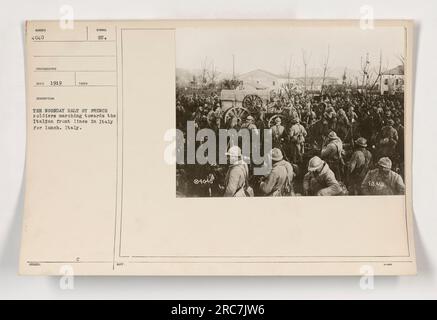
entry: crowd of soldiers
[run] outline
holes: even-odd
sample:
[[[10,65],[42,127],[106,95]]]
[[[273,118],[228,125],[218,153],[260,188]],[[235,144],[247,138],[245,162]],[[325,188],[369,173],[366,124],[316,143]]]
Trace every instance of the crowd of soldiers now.
[[[403,96],[355,93],[343,93],[322,95],[294,94],[287,97],[280,95],[273,95],[265,108],[256,114],[250,115],[243,119],[230,118],[224,121],[223,112],[218,94],[212,93],[206,96],[177,94],[177,127],[183,131],[187,120],[193,120],[197,128],[226,129],[240,129],[244,128],[262,133],[262,129],[271,128],[273,148],[269,155],[272,161],[272,167],[269,173],[260,177],[254,176],[251,160],[244,157],[239,145],[230,145],[227,154],[229,158],[229,165],[223,166],[196,165],[191,169],[186,166],[178,166],[178,191],[180,196],[282,196],[305,195],[396,195],[405,193],[404,176],[404,119]],[[272,118],[272,123],[268,123],[267,118],[272,113],[279,115]],[[192,181],[201,182],[193,185]]]

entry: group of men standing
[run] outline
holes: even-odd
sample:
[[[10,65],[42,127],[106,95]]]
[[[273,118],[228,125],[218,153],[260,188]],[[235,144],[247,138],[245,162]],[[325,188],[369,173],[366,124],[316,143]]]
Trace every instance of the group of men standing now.
[[[212,175],[216,175],[213,192],[209,191],[208,195],[241,196],[344,195],[367,195],[404,194],[405,186],[402,178],[403,170],[403,101],[401,97],[392,96],[328,94],[316,102],[315,97],[294,95],[292,100],[276,101],[278,108],[277,116],[269,120],[264,113],[249,115],[242,119],[229,117],[225,118],[217,95],[204,97],[199,95],[187,96],[178,95],[177,112],[178,125],[183,129],[185,120],[194,120],[198,128],[225,129],[246,129],[262,134],[263,129],[271,129],[273,148],[270,153],[272,164],[271,171],[263,177],[254,177],[251,160],[244,158],[238,145],[229,145],[228,155],[230,159],[230,166],[226,168],[211,168]],[[192,175],[203,175],[197,166]]]
[[[342,163],[343,147],[341,141],[333,130],[328,136],[329,142],[321,151],[321,155],[312,157],[308,163],[307,172],[304,176],[302,184],[303,195],[308,196],[362,195],[399,195],[405,193],[405,185],[401,176],[392,170],[392,162],[389,157],[383,156],[377,162],[375,168],[371,168],[372,162],[372,154],[367,148],[367,141],[362,136],[355,141],[355,149],[348,163]],[[296,175],[295,168],[291,163],[285,160],[282,151],[278,148],[272,148],[270,155],[272,166],[271,171],[261,179],[257,188],[262,196],[296,196],[294,185]],[[238,146],[234,146],[229,149],[230,165],[225,180],[225,197],[236,197],[253,196],[253,188],[249,183],[249,165],[243,161],[241,150]],[[347,174],[347,185],[338,178]]]

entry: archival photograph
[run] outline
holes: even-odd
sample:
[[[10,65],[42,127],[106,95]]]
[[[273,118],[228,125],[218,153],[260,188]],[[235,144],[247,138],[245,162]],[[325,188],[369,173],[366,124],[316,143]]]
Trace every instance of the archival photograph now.
[[[324,27],[314,26],[246,28],[178,28],[176,34],[176,193],[177,197],[258,197],[394,195],[405,195],[404,156],[404,92],[406,61],[405,29],[401,27],[382,27],[363,29],[357,23],[356,27]]]

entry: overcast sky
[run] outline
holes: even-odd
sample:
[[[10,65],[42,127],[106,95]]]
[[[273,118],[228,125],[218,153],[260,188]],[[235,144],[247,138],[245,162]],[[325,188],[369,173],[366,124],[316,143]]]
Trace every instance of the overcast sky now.
[[[309,60],[308,67],[314,75],[322,71],[323,59],[326,57],[329,45],[330,55],[329,66],[331,71],[331,75],[336,76],[346,68],[353,70],[360,70],[361,56],[365,57],[367,51],[370,56],[371,65],[376,69],[379,65],[379,56],[382,49],[383,68],[391,68],[400,64],[398,56],[404,53],[404,29],[400,27],[382,27],[371,30],[362,30],[356,27],[316,27],[226,28],[204,28],[178,28],[176,32],[176,64],[178,68],[191,69],[201,69],[201,62],[207,57],[209,62],[213,61],[218,71],[226,73],[232,73],[232,57],[234,53],[236,74],[240,74],[256,69],[262,69],[279,74],[285,74],[291,57],[293,76],[303,75],[302,48],[306,51]]]

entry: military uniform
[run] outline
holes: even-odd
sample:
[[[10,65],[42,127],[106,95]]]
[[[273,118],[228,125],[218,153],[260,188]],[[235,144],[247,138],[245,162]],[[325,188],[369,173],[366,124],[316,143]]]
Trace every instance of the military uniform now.
[[[342,173],[343,169],[343,157],[342,159],[343,151],[343,144],[341,140],[336,136],[334,132],[331,132],[328,137],[330,140],[328,144],[322,149],[321,154],[321,158],[327,162],[334,173],[337,179],[341,179],[343,175]]]
[[[338,113],[337,122],[337,128],[338,134],[341,139],[345,139],[347,135],[350,125],[349,120],[344,110],[342,109],[340,109]]]
[[[291,139],[291,150],[292,158],[294,162],[302,162],[302,159],[304,150],[304,146],[305,138],[307,135],[307,133],[305,129],[300,123],[295,123],[297,124],[292,125],[289,131],[290,141]]]
[[[361,188],[363,194],[368,195],[401,195],[405,194],[405,185],[401,176],[393,171],[390,170],[385,176],[381,171],[381,169],[375,169],[368,172],[362,183]]]
[[[248,130],[253,130],[257,129],[256,125],[253,123],[251,123],[247,122],[243,124],[242,127],[243,128],[250,129]]]
[[[305,126],[307,128],[313,124],[315,122],[316,116],[315,112],[313,111],[309,108],[306,108],[302,113],[302,121],[301,121]]]
[[[248,129],[251,134],[250,141],[251,139],[250,151],[251,155],[254,150],[255,154],[259,154],[259,142],[257,141],[260,141],[259,137],[259,130],[258,130],[256,125],[253,123],[254,119],[253,117],[249,116],[246,120],[246,122],[242,125],[241,129]]]
[[[292,194],[292,181],[294,176],[293,169],[290,163],[284,160],[279,161],[274,163],[272,167],[272,171],[270,173],[267,177],[265,181],[261,182],[260,186],[260,190],[263,195],[270,196],[287,196]]]
[[[324,117],[323,117],[326,123],[326,128],[327,132],[336,130],[337,122],[337,114],[334,108],[332,106],[326,108],[324,113]]]
[[[298,111],[294,107],[290,107],[289,111],[288,109],[288,115],[290,120],[291,118],[291,121],[299,121],[300,116],[299,115]]]
[[[224,197],[246,197],[244,190],[247,182],[247,177],[249,173],[248,165],[242,161],[238,161],[230,166],[226,175],[225,180],[225,190]]]
[[[279,124],[275,124],[271,129],[272,129],[272,138],[273,146],[276,147],[281,148],[282,144],[282,138],[284,133],[285,127]]]
[[[355,195],[360,194],[361,186],[363,180],[368,172],[372,157],[371,153],[365,147],[361,147],[356,150],[353,154],[349,163],[349,189],[350,193]]]
[[[329,165],[325,163],[323,168],[320,173],[316,174],[309,172],[304,176],[303,185],[304,192],[309,195],[326,196],[330,196],[337,195],[341,194],[342,190],[332,171],[329,167]]]
[[[399,139],[397,130],[390,125],[389,125],[382,127],[379,143],[379,156],[382,157],[393,157],[397,145],[398,139]]]
[[[222,112],[221,107],[217,107],[215,110],[211,110],[210,115],[209,113],[208,117],[210,120],[210,122],[215,129],[220,129],[221,127],[221,122]]]

